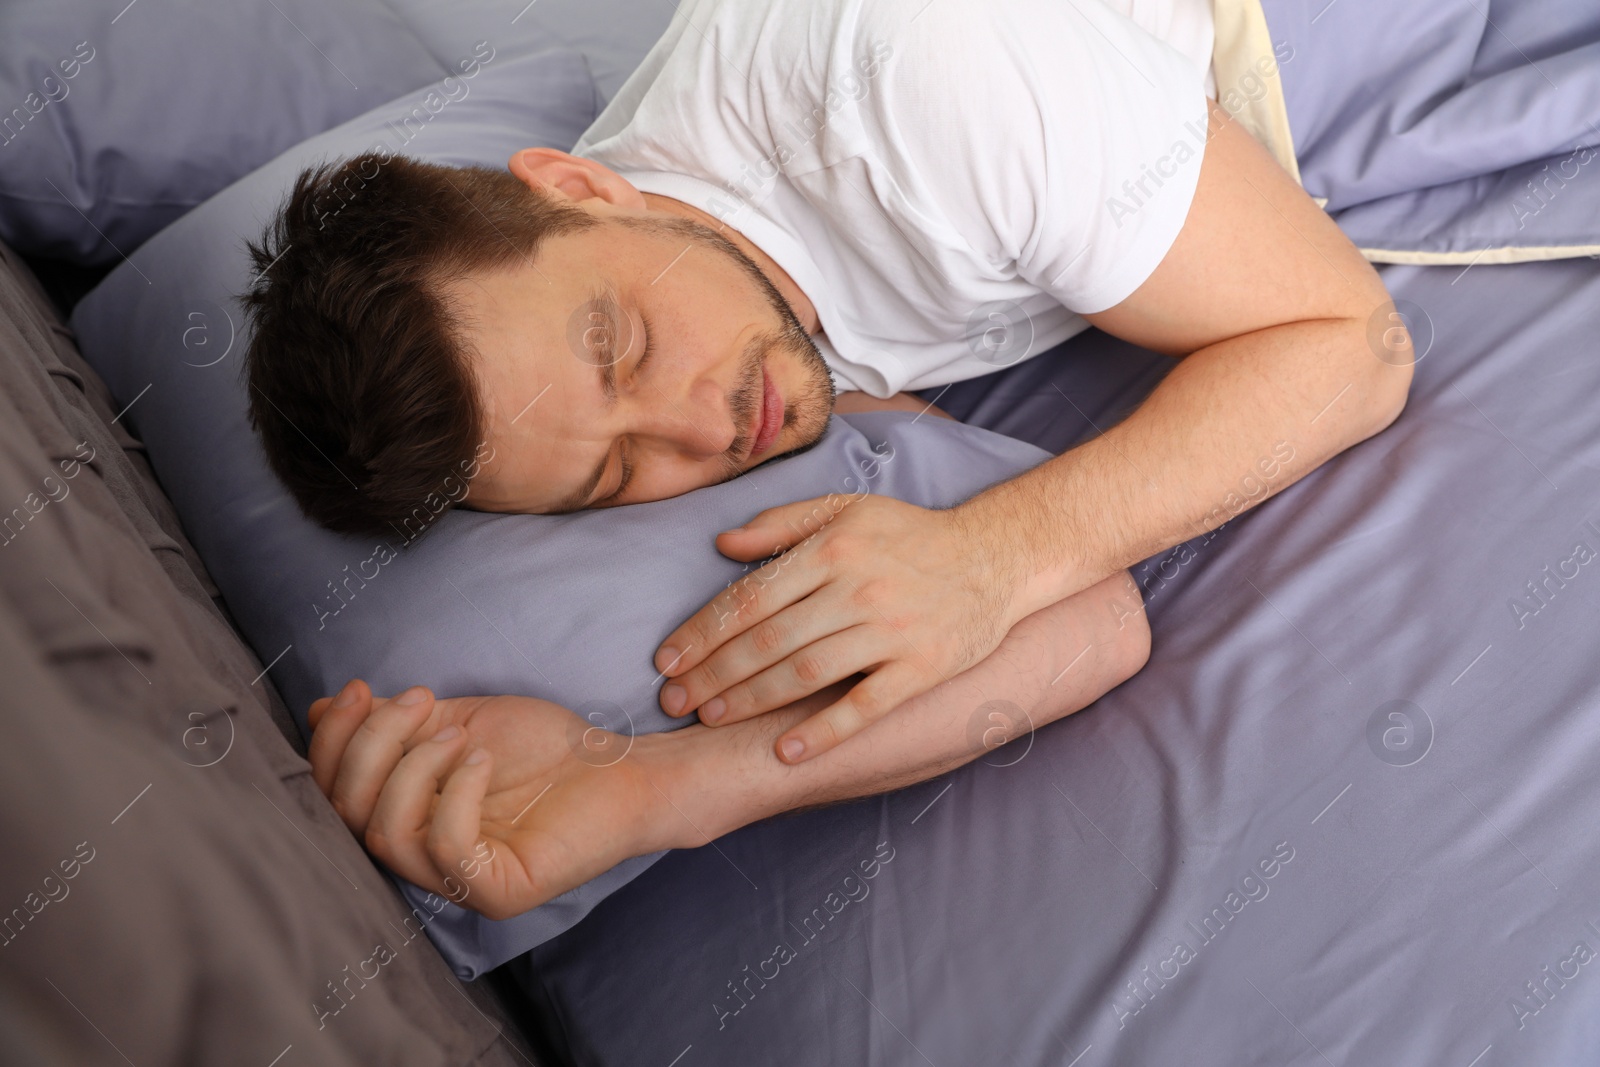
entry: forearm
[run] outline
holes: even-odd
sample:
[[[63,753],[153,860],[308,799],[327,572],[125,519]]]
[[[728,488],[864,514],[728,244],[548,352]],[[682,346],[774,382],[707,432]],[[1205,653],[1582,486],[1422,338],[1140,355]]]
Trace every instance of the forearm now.
[[[911,393],[901,392],[884,399],[880,399],[859,391],[847,391],[838,395],[833,409],[835,414],[863,413],[881,411],[901,411],[944,418],[954,421],[954,417],[936,406]]]
[[[993,550],[1019,556],[1017,612],[1029,611],[1224,523],[1287,487],[1334,455],[1384,428],[1398,413],[1410,375],[1408,366],[1395,366],[1375,358],[1367,343],[1365,324],[1348,318],[1292,323],[1215,343],[1186,357],[1131,416],[1094,439],[972,499],[962,507],[976,528],[1007,540]]]
[[[1019,622],[996,651],[973,668],[900,707],[845,744],[799,765],[782,764],[773,754],[773,741],[785,730],[837,696],[833,689],[788,707],[719,729],[695,726],[651,739],[653,747],[640,753],[649,764],[650,777],[671,805],[661,805],[663,843],[676,847],[699,844],[751,822],[783,811],[883,792],[929,778],[971,760],[1000,742],[1013,722],[1023,732],[1079,710],[1138,670],[1148,654],[1148,632],[1136,584],[1121,573]]]

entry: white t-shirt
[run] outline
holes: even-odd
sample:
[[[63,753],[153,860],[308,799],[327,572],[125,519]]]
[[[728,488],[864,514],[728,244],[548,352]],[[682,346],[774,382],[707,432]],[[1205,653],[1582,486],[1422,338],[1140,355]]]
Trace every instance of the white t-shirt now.
[[[1150,275],[1178,236],[1194,194],[1205,140],[1212,28],[1208,0],[682,0],[668,30],[573,150],[617,170],[640,190],[682,200],[731,225],[778,263],[815,305],[824,334],[816,339],[841,390],[858,389],[879,397],[975,377],[1049,348],[1086,327],[1080,316],[1119,304]]]

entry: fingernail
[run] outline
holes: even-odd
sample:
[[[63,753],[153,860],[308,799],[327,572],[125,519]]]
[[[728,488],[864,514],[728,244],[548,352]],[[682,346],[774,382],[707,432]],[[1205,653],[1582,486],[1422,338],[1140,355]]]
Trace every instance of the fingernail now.
[[[726,703],[721,697],[715,697],[703,704],[700,710],[700,717],[705,723],[713,724],[721,720],[726,713]]]
[[[335,708],[341,708],[349,706],[357,700],[358,691],[353,679],[343,687],[333,702],[331,706]]]
[[[780,743],[780,751],[784,759],[790,762],[794,762],[800,759],[806,749],[803,742],[797,739],[789,738]]]
[[[663,646],[658,652],[656,659],[660,670],[664,672],[672,667],[680,655],[678,650],[670,646]]]
[[[441,730],[435,734],[432,740],[438,742],[447,742],[452,740],[461,733],[460,729],[456,726],[452,725]]]
[[[466,758],[464,762],[467,765],[475,765],[480,764],[489,758],[489,754],[485,749],[479,748],[473,750]]]
[[[395,699],[397,704],[409,706],[413,706],[426,700],[428,693],[424,687],[415,686],[408,689]]]
[[[681,713],[687,698],[686,690],[683,686],[675,684],[668,684],[662,688],[662,704],[665,711],[669,714],[675,715]]]

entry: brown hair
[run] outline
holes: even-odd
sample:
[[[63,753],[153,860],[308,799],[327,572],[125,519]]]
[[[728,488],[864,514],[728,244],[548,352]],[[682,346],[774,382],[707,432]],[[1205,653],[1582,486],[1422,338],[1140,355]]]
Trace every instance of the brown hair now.
[[[441,294],[441,283],[471,271],[492,270],[535,255],[543,238],[595,225],[592,215],[539,194],[506,171],[448,167],[385,154],[368,154],[302,171],[278,214],[249,252],[257,272],[243,301],[255,327],[245,360],[251,422],[259,433],[270,465],[311,519],[337,531],[351,533],[395,532],[408,542],[461,497],[480,460],[486,420],[455,312]]]

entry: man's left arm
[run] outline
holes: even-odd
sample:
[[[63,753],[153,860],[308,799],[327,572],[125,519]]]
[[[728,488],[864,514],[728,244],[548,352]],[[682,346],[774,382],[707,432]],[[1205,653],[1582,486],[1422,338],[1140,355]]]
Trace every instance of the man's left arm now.
[[[1151,277],[1123,302],[1086,319],[1129,343],[1184,358],[1131,416],[1102,435],[969,502],[974,529],[1020,533],[990,551],[1024,560],[1019,569],[1020,604],[1049,600],[1216,527],[1288,486],[1339,453],[1389,426],[1405,405],[1412,376],[1412,342],[1376,272],[1326,214],[1222,108],[1212,103],[1208,145],[1193,203],[1178,239]],[[1046,521],[1029,523],[1044,502]]]
[[[1195,194],[1181,233],[1154,273],[1127,300],[1087,318],[1108,333],[1183,359],[1133,414],[1101,435],[948,511],[930,511],[876,496],[845,506],[821,532],[799,539],[792,520],[817,512],[812,500],[768,511],[717,541],[723,553],[748,561],[789,550],[771,581],[737,583],[665,639],[656,664],[671,677],[661,699],[667,711],[721,724],[759,714],[862,670],[870,673],[845,696],[780,737],[776,751],[792,763],[826,751],[899,704],[986,656],[1017,621],[1149,556],[1221,525],[1392,422],[1403,408],[1411,379],[1411,341],[1375,271],[1329,219],[1253,139],[1213,103],[1211,129]]]

